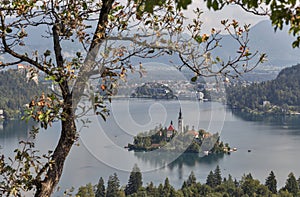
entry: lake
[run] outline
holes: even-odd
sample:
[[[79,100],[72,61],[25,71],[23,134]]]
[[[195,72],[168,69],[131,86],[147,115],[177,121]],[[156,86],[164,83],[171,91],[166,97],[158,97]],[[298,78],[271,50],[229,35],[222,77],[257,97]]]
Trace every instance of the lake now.
[[[151,181],[156,184],[162,183],[167,176],[172,184],[179,188],[193,170],[199,182],[204,183],[209,172],[219,165],[223,176],[230,174],[239,180],[244,174],[252,173],[253,177],[258,179],[263,183],[272,169],[275,173],[279,188],[283,186],[289,173],[293,171],[297,179],[300,175],[300,161],[298,157],[300,152],[300,116],[282,117],[269,117],[262,120],[255,120],[251,117],[232,112],[220,103],[208,102],[149,100],[129,99],[127,100],[114,100],[109,107],[111,114],[106,122],[92,115],[85,116],[93,122],[84,127],[78,123],[80,134],[78,146],[74,146],[66,163],[62,178],[59,184],[62,189],[55,195],[59,196],[66,188],[77,187],[89,182],[96,184],[101,176],[107,181],[108,176],[116,172],[120,180],[121,185],[126,185],[131,169],[136,162],[143,173],[143,180],[144,186]],[[133,142],[133,136],[140,132],[149,130],[160,125],[167,127],[172,119],[176,129],[178,114],[181,107],[185,126],[189,124],[189,128],[202,128],[213,133],[219,132],[222,141],[239,150],[229,155],[223,155],[202,157],[196,154],[185,154],[153,152],[143,153],[135,153],[124,148],[127,144]],[[18,141],[27,139],[29,126],[24,123],[15,120],[4,124],[0,131],[0,152],[11,156],[13,151],[18,145]],[[41,130],[35,142],[37,148],[46,151],[55,147],[59,135],[60,125],[56,122],[48,131]]]

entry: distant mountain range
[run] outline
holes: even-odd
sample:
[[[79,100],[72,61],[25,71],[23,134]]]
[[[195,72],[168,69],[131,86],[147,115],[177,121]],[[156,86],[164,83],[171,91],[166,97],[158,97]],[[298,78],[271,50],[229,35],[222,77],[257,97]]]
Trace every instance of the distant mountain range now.
[[[266,53],[268,56],[268,61],[264,65],[280,66],[281,67],[290,66],[295,64],[300,63],[300,48],[294,49],[291,47],[294,37],[288,34],[287,28],[281,31],[274,32],[274,29],[271,25],[270,21],[263,21],[250,28],[250,36],[249,34],[250,41],[249,45],[251,50],[257,50],[262,53]],[[38,50],[40,54],[43,54],[46,49],[52,50],[52,38],[45,38],[46,32],[46,27],[40,27],[42,28],[28,30],[29,37],[24,41],[28,44],[22,49],[33,49]],[[236,43],[232,39],[229,35],[224,35],[220,43],[223,46],[212,53],[213,56],[219,56],[225,59],[231,56],[235,55],[237,47]],[[175,65],[180,65],[180,59],[175,55],[170,56],[166,55],[157,58],[149,59],[133,59],[133,64],[137,64],[142,61],[143,63],[152,62],[157,62],[169,65],[171,60]],[[76,52],[82,48],[79,43],[68,41],[64,41],[62,47],[63,47],[65,58],[71,54]],[[4,54],[1,58],[7,58]]]
[[[267,65],[280,66],[284,67],[294,65],[300,62],[300,48],[292,49],[292,43],[295,38],[291,35],[288,34],[288,30],[289,29],[285,28],[281,31],[279,30],[275,32],[273,27],[271,25],[270,21],[261,21],[250,29],[249,35],[250,43],[249,41],[250,50],[257,50],[262,53],[266,53],[268,57],[268,61],[264,64]],[[224,58],[229,56],[236,51],[236,44],[229,35],[226,35],[221,41],[222,48],[217,50],[217,54]]]

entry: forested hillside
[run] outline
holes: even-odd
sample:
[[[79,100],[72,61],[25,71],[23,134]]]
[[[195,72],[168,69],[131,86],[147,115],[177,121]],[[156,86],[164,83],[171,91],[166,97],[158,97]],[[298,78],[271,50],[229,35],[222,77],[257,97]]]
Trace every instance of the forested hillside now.
[[[232,107],[240,109],[246,111],[264,112],[281,113],[292,113],[299,110],[300,102],[300,63],[298,65],[283,69],[278,75],[276,79],[269,81],[258,83],[254,83],[250,85],[237,84],[228,86],[226,90],[227,90],[227,103]]]
[[[18,117],[24,108],[24,105],[29,103],[35,96],[41,95],[42,92],[46,90],[46,85],[38,85],[32,80],[28,80],[26,77],[26,71],[24,70],[20,71],[16,70],[8,70],[6,71],[1,71],[0,74],[0,109],[3,109],[5,118],[9,118]]]

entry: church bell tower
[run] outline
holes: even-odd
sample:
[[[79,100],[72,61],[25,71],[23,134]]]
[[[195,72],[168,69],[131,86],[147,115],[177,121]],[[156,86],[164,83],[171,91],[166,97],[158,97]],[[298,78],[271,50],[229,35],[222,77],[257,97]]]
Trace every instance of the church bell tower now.
[[[183,133],[183,120],[181,108],[180,108],[178,120],[178,133]]]

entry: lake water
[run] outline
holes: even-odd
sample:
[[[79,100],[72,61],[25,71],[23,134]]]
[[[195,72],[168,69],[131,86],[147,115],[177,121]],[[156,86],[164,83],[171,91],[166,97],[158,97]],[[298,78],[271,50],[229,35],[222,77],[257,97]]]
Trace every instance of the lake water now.
[[[300,116],[289,117],[267,118],[261,121],[252,121],[247,117],[233,113],[221,104],[212,102],[176,101],[142,100],[130,99],[113,101],[110,107],[111,115],[106,122],[95,116],[87,116],[91,122],[87,127],[81,128],[78,146],[74,146],[66,163],[63,175],[59,184],[62,189],[55,195],[59,196],[66,188],[77,187],[90,182],[95,184],[101,176],[107,181],[108,176],[116,172],[122,185],[126,184],[133,165],[137,163],[143,173],[144,186],[151,181],[157,184],[162,183],[167,176],[171,183],[179,189],[185,179],[186,180],[191,171],[194,171],[198,181],[204,183],[209,172],[219,165],[223,176],[230,174],[239,180],[243,174],[250,173],[263,183],[272,169],[275,173],[279,187],[283,186],[289,173],[293,171],[297,178],[300,176]],[[146,131],[160,125],[168,127],[172,119],[176,129],[178,114],[180,107],[183,113],[184,124],[196,128],[202,128],[213,133],[220,132],[221,140],[239,150],[230,155],[202,157],[194,154],[185,154],[181,156],[175,153],[136,153],[127,151],[124,147],[133,141],[133,136],[142,131]],[[28,138],[28,125],[16,121],[12,121],[0,129],[0,152],[11,156],[13,151],[18,145],[18,141]],[[57,123],[47,131],[41,130],[35,142],[37,147],[43,151],[55,148],[61,126]]]

